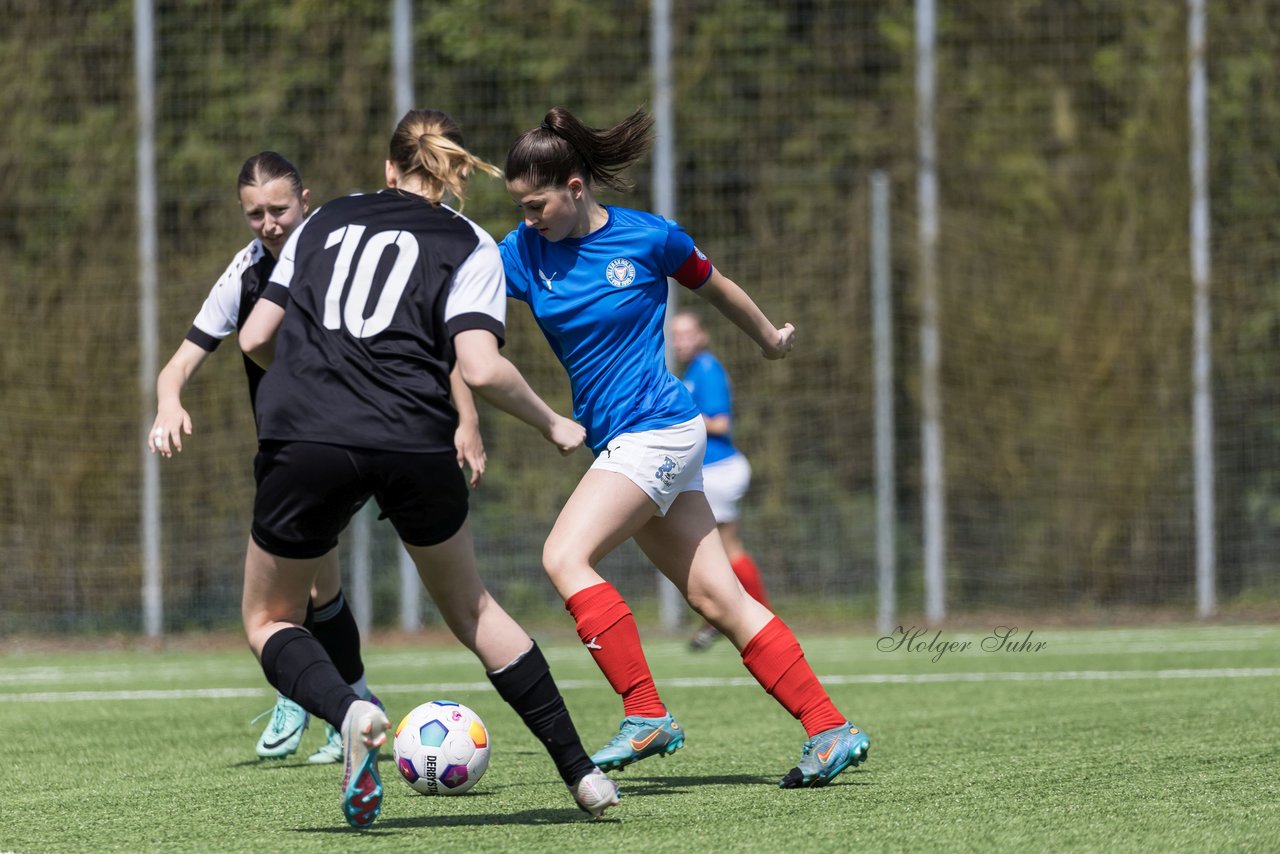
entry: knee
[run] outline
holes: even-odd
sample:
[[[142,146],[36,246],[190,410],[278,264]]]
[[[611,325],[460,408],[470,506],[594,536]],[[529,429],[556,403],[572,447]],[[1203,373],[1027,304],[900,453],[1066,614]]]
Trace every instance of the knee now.
[[[714,625],[720,626],[733,611],[733,604],[725,598],[724,591],[691,587],[687,596],[688,604],[703,618]]]
[[[583,562],[581,557],[571,544],[562,540],[551,538],[545,542],[542,553],[542,562],[545,572],[553,579],[564,577]]]

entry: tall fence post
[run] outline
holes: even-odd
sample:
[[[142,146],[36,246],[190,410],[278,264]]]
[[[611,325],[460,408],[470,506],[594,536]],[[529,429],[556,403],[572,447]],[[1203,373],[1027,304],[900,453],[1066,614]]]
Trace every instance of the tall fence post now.
[[[1197,611],[1200,618],[1211,616],[1215,609],[1216,549],[1211,358],[1212,338],[1210,291],[1211,279],[1208,168],[1208,115],[1205,58],[1205,0],[1188,0],[1189,100],[1191,197],[1190,222],[1191,267],[1194,293],[1193,348],[1193,433]]]
[[[938,622],[945,618],[945,500],[943,442],[940,383],[940,348],[937,267],[938,221],[938,200],[934,120],[935,104],[935,47],[936,21],[934,0],[916,0],[916,81],[918,148],[919,240],[919,268],[921,299],[921,381],[925,615],[930,622]]]
[[[655,212],[670,219],[676,216],[674,165],[673,85],[671,67],[671,0],[653,0],[651,7],[650,33],[651,69],[653,84],[653,107],[655,127],[654,167],[652,181]],[[659,622],[664,631],[673,633],[679,629],[683,612],[683,601],[678,591],[670,581],[658,572],[657,583]],[[669,280],[667,311],[664,328],[668,326],[677,304],[678,288]],[[673,365],[674,357],[669,342],[667,348],[667,364]]]
[[[141,400],[141,436],[145,436],[154,418],[158,347],[157,297],[158,277],[157,198],[155,152],[155,44],[152,0],[134,0],[134,49],[138,123],[136,148],[137,180],[139,291],[139,385]],[[142,599],[143,622],[146,636],[154,638],[161,636],[163,624],[159,459],[142,442],[142,449]]]
[[[415,97],[413,75],[413,17],[412,0],[393,0],[392,23],[392,34],[395,121],[414,108]],[[407,632],[416,632],[422,626],[421,584],[415,564],[401,543],[397,546],[400,587],[400,628]]]
[[[896,485],[894,471],[894,434],[892,296],[890,278],[890,186],[887,174],[880,169],[871,174],[871,283],[874,365],[876,537],[877,544],[878,590],[877,626],[880,636],[887,636],[893,629],[896,605]]]

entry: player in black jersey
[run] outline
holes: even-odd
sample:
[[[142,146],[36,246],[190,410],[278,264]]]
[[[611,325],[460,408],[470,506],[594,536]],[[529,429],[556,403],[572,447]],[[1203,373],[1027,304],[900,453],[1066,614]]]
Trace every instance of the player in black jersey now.
[[[382,710],[352,692],[317,640],[301,628],[308,585],[357,507],[372,496],[395,527],[454,636],[477,655],[495,687],[547,749],[579,806],[595,817],[617,802],[617,787],[589,760],[539,647],[490,595],[479,575],[469,526],[466,483],[455,462],[452,438],[458,421],[448,379],[456,361],[467,384],[485,399],[533,426],[565,455],[583,444],[584,428],[549,409],[499,350],[505,331],[505,278],[493,238],[459,212],[466,180],[476,170],[497,176],[498,169],[466,152],[458,125],[445,113],[415,109],[404,116],[391,139],[384,191],[331,200],[292,234],[266,291],[239,334],[241,347],[268,370],[262,382],[257,414],[260,447],[254,470],[258,486],[245,573],[243,616],[249,642],[271,684],[341,730],[346,761],[341,803],[348,822],[362,828],[377,818],[383,796],[376,761],[390,724]],[[458,198],[458,211],[444,203]]]
[[[303,221],[309,209],[309,194],[295,165],[277,152],[264,151],[247,158],[238,176],[237,190],[240,207],[254,239],[236,255],[210,292],[184,340],[157,378],[157,413],[147,440],[152,451],[167,458],[183,449],[183,437],[192,435],[192,418],[182,405],[181,393],[186,384],[223,339],[242,326],[263,291],[286,240]],[[363,697],[372,696],[366,683],[357,624],[341,588],[341,578],[336,553],[327,557],[317,574],[305,625],[324,645],[349,684]],[[283,758],[296,752],[310,718],[305,710],[280,693],[255,748],[260,758]],[[475,477],[485,461],[473,404],[465,390],[458,406],[469,415],[457,438],[460,452],[465,448]],[[325,743],[310,756],[311,763],[341,762],[341,740],[336,730],[328,729]],[[244,361],[251,406],[256,406],[258,386],[265,371],[246,357]]]

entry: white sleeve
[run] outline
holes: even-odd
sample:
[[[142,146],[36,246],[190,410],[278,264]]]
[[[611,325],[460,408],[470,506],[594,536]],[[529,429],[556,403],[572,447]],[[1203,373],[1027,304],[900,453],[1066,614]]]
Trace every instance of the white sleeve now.
[[[193,323],[193,327],[218,341],[236,331],[242,294],[242,278],[245,272],[262,257],[265,251],[260,242],[256,239],[236,255],[211,290]]]
[[[455,335],[458,330],[454,321],[464,322],[467,315],[483,315],[491,320],[477,325],[489,328],[495,321],[499,328],[505,326],[506,298],[506,284],[501,256],[496,244],[489,234],[472,222],[472,227],[480,240],[472,253],[456,270],[445,307],[445,323]]]
[[[297,247],[300,236],[320,208],[317,208],[290,236],[283,247],[279,258],[268,282],[289,288],[294,272]]]

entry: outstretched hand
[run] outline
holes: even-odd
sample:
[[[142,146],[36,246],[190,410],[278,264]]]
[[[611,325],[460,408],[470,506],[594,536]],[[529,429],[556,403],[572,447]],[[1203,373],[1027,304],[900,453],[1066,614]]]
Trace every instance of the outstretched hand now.
[[[793,325],[788,322],[779,331],[776,339],[770,347],[762,347],[762,353],[765,358],[771,360],[784,359],[794,346],[796,333]]]

